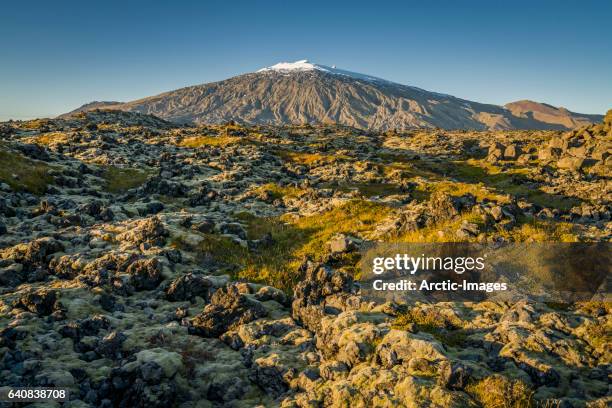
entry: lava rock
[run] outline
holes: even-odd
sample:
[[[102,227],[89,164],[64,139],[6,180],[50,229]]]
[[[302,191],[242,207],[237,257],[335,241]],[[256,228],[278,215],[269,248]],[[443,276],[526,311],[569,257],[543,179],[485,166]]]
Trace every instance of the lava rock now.
[[[161,266],[155,257],[150,259],[145,259],[137,260],[130,264],[126,270],[126,271],[130,276],[130,283],[134,288],[136,290],[151,290],[156,288],[159,284],[161,280]]]
[[[120,359],[122,356],[121,348],[123,343],[127,338],[123,333],[117,331],[113,331],[102,338],[97,347],[95,351],[100,355],[107,358],[114,359]]]
[[[349,276],[343,273],[335,271],[324,265],[307,261],[300,266],[300,272],[304,275],[304,280],[297,285],[294,291],[294,300],[292,304],[292,314],[294,319],[300,322],[306,327],[315,332],[319,330],[321,326],[321,320],[325,313],[325,300],[327,296],[339,293],[350,293],[352,288],[353,282]]]
[[[191,320],[191,324],[190,331],[195,334],[201,335],[205,337],[217,337],[229,330],[235,327],[266,316],[267,312],[264,306],[258,301],[250,298],[246,295],[240,292],[239,288],[235,285],[229,285],[217,290],[211,298],[211,303],[205,306],[204,310],[198,315]]]
[[[47,316],[59,309],[57,294],[55,291],[44,289],[30,291],[21,296],[14,304],[13,307],[19,307],[27,310],[40,316]]]
[[[209,279],[202,276],[191,273],[179,277],[172,281],[166,292],[166,298],[171,301],[194,301],[196,297],[200,297],[206,300],[209,298],[209,292],[212,285]]]

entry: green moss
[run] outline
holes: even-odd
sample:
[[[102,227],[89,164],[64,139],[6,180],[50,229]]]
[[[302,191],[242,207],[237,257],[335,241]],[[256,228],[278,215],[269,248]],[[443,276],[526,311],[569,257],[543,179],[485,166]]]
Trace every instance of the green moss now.
[[[572,306],[571,304],[562,302],[544,302],[545,305],[549,308],[556,311],[567,311],[571,310]]]
[[[150,175],[149,171],[131,168],[122,168],[111,166],[109,166],[104,169],[103,177],[105,181],[104,187],[106,191],[113,193],[121,193],[133,188],[135,188],[141,185],[147,180]]]
[[[512,380],[500,375],[494,375],[485,378],[475,383],[468,386],[467,390],[483,408],[530,408],[535,406],[533,399],[533,391],[526,384],[519,380]]]
[[[306,190],[291,186],[281,186],[275,183],[268,183],[257,188],[257,191],[263,191],[267,192],[275,199],[279,199],[285,197],[299,197]]]
[[[421,309],[413,308],[399,315],[393,322],[392,327],[399,330],[411,330],[415,329],[421,332],[430,334],[437,340],[446,345],[454,347],[461,346],[468,335],[467,331],[462,329],[463,322],[457,317],[440,313],[437,309],[433,308]]]
[[[0,181],[9,185],[13,190],[30,192],[36,194],[43,194],[46,190],[48,185],[53,182],[53,178],[48,173],[51,167],[43,162],[34,161],[25,157],[20,154],[5,150],[0,144]]]
[[[191,347],[186,349],[181,349],[180,353],[182,359],[182,363],[185,370],[185,374],[187,378],[192,380],[196,377],[197,367],[202,364],[206,362],[215,360],[215,355],[207,350],[199,349],[195,347]]]
[[[460,196],[468,194],[474,195],[478,201],[482,201],[486,199],[502,203],[509,202],[508,196],[488,187],[482,183],[467,183],[455,181],[448,181],[443,181],[432,182],[418,188],[417,191],[422,191],[427,199],[435,192],[444,192],[454,196]]]
[[[344,192],[357,191],[364,197],[371,197],[378,196],[382,197],[401,193],[399,186],[391,183],[341,183],[337,185],[325,184],[322,185],[323,188],[334,188]]]
[[[397,153],[379,153],[377,156],[386,163],[390,165],[395,165],[405,163],[411,163],[415,162],[414,155],[403,154]]]

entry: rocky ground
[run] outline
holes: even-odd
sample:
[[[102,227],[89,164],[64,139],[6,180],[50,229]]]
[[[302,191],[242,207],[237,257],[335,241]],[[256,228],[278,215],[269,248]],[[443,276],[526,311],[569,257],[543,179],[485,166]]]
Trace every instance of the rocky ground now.
[[[177,126],[154,117],[134,113],[93,111],[63,119],[0,123],[0,386],[69,386],[72,400],[64,406],[139,407],[275,407],[603,407],[611,405],[611,303],[541,304],[522,302],[379,304],[362,297],[354,280],[363,242],[496,241],[609,241],[612,237],[611,207],[612,113],[600,124],[565,133],[551,131],[477,132],[419,131],[372,133],[337,126],[245,127],[235,124],[195,127]]]

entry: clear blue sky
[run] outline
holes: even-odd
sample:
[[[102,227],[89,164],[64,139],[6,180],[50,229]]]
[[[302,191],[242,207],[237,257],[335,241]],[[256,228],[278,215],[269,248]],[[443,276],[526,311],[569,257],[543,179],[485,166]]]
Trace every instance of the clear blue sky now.
[[[377,76],[394,81],[477,101],[500,104],[521,99],[533,99],[585,113],[603,113],[612,106],[612,1],[517,0],[511,1],[343,1],[152,1],[39,1],[16,0],[4,2],[0,7],[0,119],[50,116],[62,113],[93,100],[131,100],[190,85],[220,80],[279,62],[302,59]]]

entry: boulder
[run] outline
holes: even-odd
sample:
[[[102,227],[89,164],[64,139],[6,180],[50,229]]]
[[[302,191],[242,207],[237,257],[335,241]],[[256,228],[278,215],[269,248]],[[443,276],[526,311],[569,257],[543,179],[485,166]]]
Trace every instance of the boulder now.
[[[105,317],[101,315],[97,315],[84,319],[70,322],[59,329],[59,333],[64,337],[67,337],[77,341],[86,336],[94,336],[98,334],[100,330],[107,330],[110,326],[110,321]]]
[[[17,214],[16,213],[15,209],[9,204],[9,201],[3,198],[0,198],[0,215],[3,215],[7,217],[13,217]]]
[[[325,313],[326,298],[335,294],[341,294],[348,295],[352,292],[353,281],[349,276],[341,272],[335,271],[324,265],[307,261],[300,266],[300,273],[304,275],[304,280],[297,285],[294,290],[294,300],[292,304],[292,312],[294,319],[300,322],[309,329],[316,332],[321,329],[321,320]]]
[[[572,157],[568,156],[558,160],[557,165],[558,169],[564,169],[572,171],[579,171],[583,167],[584,163],[584,159],[577,157]]]
[[[488,151],[487,160],[491,162],[495,162],[503,158],[505,149],[505,146],[500,143],[496,142],[490,146],[489,147]]]
[[[116,239],[120,242],[126,242],[138,246],[143,243],[153,245],[162,246],[168,233],[161,221],[158,217],[153,217],[132,223],[126,232],[118,235]]]
[[[414,359],[423,359],[431,363],[438,363],[448,360],[444,353],[444,348],[439,343],[430,341],[419,337],[419,336],[403,330],[390,330],[384,337],[376,349],[376,353],[383,367],[390,368],[399,364],[407,364]]]
[[[191,273],[188,273],[173,280],[170,285],[166,290],[166,298],[171,301],[193,301],[196,297],[200,297],[206,300],[209,298],[209,292],[212,285],[211,281],[202,276]]]
[[[159,284],[161,280],[161,266],[155,257],[150,259],[145,259],[137,260],[130,264],[126,270],[130,277],[129,283],[137,290],[148,290],[155,289]]]
[[[98,354],[106,358],[115,359],[120,359],[122,356],[122,344],[128,337],[121,332],[113,331],[102,338],[95,350]]]
[[[267,315],[265,307],[258,301],[241,292],[236,285],[228,285],[217,290],[211,298],[210,304],[206,305],[201,313],[195,317],[190,322],[190,332],[206,337],[218,337],[227,331],[236,327]]]
[[[343,234],[336,234],[329,242],[329,247],[331,252],[337,254],[341,253],[345,253],[353,251],[357,249],[359,244],[359,240],[350,236]]]
[[[49,237],[34,240],[27,244],[21,244],[14,247],[5,252],[4,258],[12,259],[16,262],[21,263],[26,271],[31,271],[38,267],[47,268],[51,259],[51,255],[64,250],[64,246],[61,242]]]
[[[19,307],[27,310],[40,316],[47,316],[59,309],[59,306],[56,292],[54,291],[43,289],[32,290],[19,297],[19,298],[13,305],[13,307]]]
[[[554,137],[549,141],[548,146],[550,148],[565,150],[567,147],[567,141],[560,137]]]
[[[456,234],[459,238],[464,238],[464,239],[477,236],[479,234],[480,230],[478,225],[474,223],[470,223],[465,220],[464,220],[457,231]]]
[[[456,362],[451,360],[443,360],[438,367],[438,384],[448,389],[457,390],[462,390],[467,386],[471,376],[472,371],[471,368],[460,362]]]
[[[560,157],[562,153],[561,149],[548,147],[539,150],[538,153],[538,159],[542,161],[549,161],[554,160]]]
[[[247,232],[241,224],[237,223],[223,223],[218,226],[219,230],[222,234],[234,235],[243,240],[247,240]]]
[[[515,160],[520,156],[522,152],[520,148],[517,144],[509,144],[504,150],[503,156],[505,160]]]

